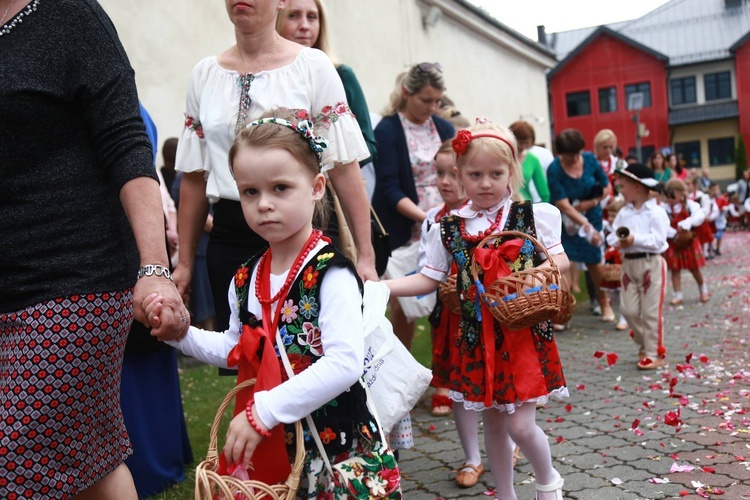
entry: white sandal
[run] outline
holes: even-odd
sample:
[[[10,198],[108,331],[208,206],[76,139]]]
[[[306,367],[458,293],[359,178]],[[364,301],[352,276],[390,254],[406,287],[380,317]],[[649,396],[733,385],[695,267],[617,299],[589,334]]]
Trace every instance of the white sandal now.
[[[556,500],[563,500],[562,489],[564,483],[564,479],[560,476],[559,472],[555,471],[557,478],[554,482],[548,485],[542,485],[538,483],[535,484],[535,487],[538,492],[556,492]]]

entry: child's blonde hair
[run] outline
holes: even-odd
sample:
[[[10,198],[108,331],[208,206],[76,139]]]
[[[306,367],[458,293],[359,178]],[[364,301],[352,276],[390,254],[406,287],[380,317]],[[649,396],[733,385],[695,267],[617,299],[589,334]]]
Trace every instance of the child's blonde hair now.
[[[593,143],[594,145],[594,150],[597,151],[602,144],[608,140],[612,140],[616,149],[617,145],[617,137],[611,129],[602,129],[595,135]]]
[[[229,151],[228,158],[230,171],[234,177],[234,161],[241,148],[252,147],[266,149],[281,149],[290,153],[292,157],[302,165],[312,178],[319,174],[323,160],[312,148],[310,142],[299,132],[280,124],[268,122],[244,127],[238,135]],[[307,117],[306,111],[283,108],[274,108],[262,114],[260,118],[278,118],[296,125]],[[326,227],[330,210],[328,198],[324,196],[315,206],[314,225],[320,228]]]
[[[509,129],[489,121],[483,121],[466,130],[472,135],[487,134],[495,135],[503,139],[488,137],[472,138],[464,154],[457,155],[457,166],[460,171],[474,156],[478,152],[483,152],[507,164],[509,168],[509,185],[514,192],[518,191],[523,182],[522,172],[517,157],[518,148],[516,138]]]
[[[626,203],[624,198],[620,196],[613,198],[609,203],[606,208],[608,216],[614,216],[624,207]]]
[[[674,194],[674,198],[683,202],[687,195],[687,186],[681,179],[677,178],[672,178],[666,183],[665,188],[665,192]],[[681,198],[677,196],[681,193]]]

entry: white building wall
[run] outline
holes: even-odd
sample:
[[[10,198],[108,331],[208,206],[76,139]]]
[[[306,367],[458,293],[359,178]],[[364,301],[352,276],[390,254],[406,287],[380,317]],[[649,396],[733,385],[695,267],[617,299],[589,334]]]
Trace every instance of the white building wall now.
[[[549,120],[545,71],[554,61],[450,0],[326,0],[332,48],[338,61],[352,67],[357,74],[372,112],[380,113],[386,105],[397,74],[417,62],[440,62],[444,69],[448,94],[467,118],[484,116],[506,126],[522,116],[536,126],[537,142],[550,145]],[[219,53],[234,44],[233,28],[227,17],[224,2],[200,0],[99,0],[113,21],[134,68],[141,99],[156,122],[160,145],[167,137],[178,136],[182,128],[185,95],[190,69],[203,57]],[[424,27],[422,15],[432,5],[441,10],[441,15],[433,27]]]

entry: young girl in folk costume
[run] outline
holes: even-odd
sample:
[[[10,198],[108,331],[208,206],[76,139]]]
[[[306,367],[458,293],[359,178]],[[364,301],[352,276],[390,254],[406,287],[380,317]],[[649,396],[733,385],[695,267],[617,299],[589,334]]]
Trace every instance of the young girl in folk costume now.
[[[701,302],[707,302],[709,298],[708,290],[703,278],[700,268],[705,266],[705,260],[699,239],[695,236],[687,247],[680,249],[676,248],[675,242],[678,232],[694,230],[704,222],[705,214],[698,203],[688,199],[687,188],[682,180],[674,178],[667,182],[665,189],[665,202],[664,207],[670,219],[671,228],[668,232],[669,242],[669,247],[664,256],[671,272],[674,295],[670,303],[674,305],[682,304],[684,299],[681,289],[681,270],[686,269],[690,271],[699,286]]]
[[[230,474],[237,466],[247,469],[251,462],[250,478],[273,484],[284,481],[289,474],[295,436],[292,424],[311,414],[315,430],[304,422],[306,455],[299,498],[401,498],[399,469],[366,405],[366,395],[359,381],[363,371],[364,351],[361,285],[353,265],[312,226],[313,215],[325,194],[325,177],[320,173],[321,157],[327,141],[312,134],[312,123],[287,110],[276,110],[249,124],[237,137],[228,157],[238,187],[243,212],[249,226],[269,242],[270,249],[248,260],[236,273],[227,295],[232,312],[230,328],[224,334],[191,328],[185,338],[173,344],[187,354],[220,367],[239,367],[238,382],[257,377],[255,387],[238,394],[234,420],[230,423],[222,458]],[[295,376],[289,379],[277,347],[281,343]],[[159,314],[158,297],[147,298],[149,315]],[[317,446],[322,446],[336,477],[332,477]],[[309,438],[316,432],[320,442]]]
[[[546,402],[551,394],[561,397],[568,395],[551,323],[547,322],[517,331],[512,331],[495,321],[486,305],[479,298],[470,269],[471,258],[475,254],[486,267],[490,260],[506,271],[489,271],[481,279],[488,283],[515,270],[551,266],[550,262],[543,260],[528,240],[501,238],[487,249],[476,250],[478,243],[488,235],[505,230],[517,230],[536,237],[552,256],[562,272],[570,265],[560,242],[561,217],[558,209],[546,203],[511,202],[513,191],[522,179],[516,153],[516,140],[506,129],[490,123],[482,123],[468,130],[460,131],[452,143],[457,155],[458,177],[470,200],[468,204],[431,227],[426,239],[426,262],[420,273],[386,282],[395,296],[423,294],[435,289],[450,272],[454,262],[457,268],[457,291],[462,306],[450,378],[450,396],[460,412],[482,411],[487,452],[498,498],[516,499],[513,484],[513,458],[515,441],[531,464],[536,476],[538,499],[561,499],[563,480],[552,465],[549,443],[543,431],[535,424],[536,402]],[[462,427],[462,420],[457,418],[457,426]],[[509,269],[501,264],[509,261]]]
[[[705,216],[704,222],[695,229],[696,237],[700,240],[702,250],[706,259],[713,259],[712,248],[714,234],[710,224],[712,205],[711,200],[709,195],[700,189],[700,178],[693,175],[686,184],[688,196],[688,199],[698,203]]]
[[[448,377],[450,370],[450,362],[451,345],[455,340],[455,332],[457,325],[457,316],[450,312],[439,300],[429,318],[432,329],[432,367],[433,375],[432,386],[437,389],[432,398],[432,415],[441,416],[451,414],[452,402],[448,396],[449,392]],[[431,226],[462,206],[467,202],[463,188],[460,186],[455,170],[456,160],[450,139],[443,143],[434,158],[437,178],[437,187],[444,203],[427,211],[426,217],[421,226],[420,250],[418,256],[418,268],[423,267],[425,259],[424,242]]]
[[[606,241],[610,234],[615,233],[615,229],[612,225],[620,209],[625,205],[625,201],[620,195],[611,201],[608,206],[606,219],[603,224],[603,231],[605,238],[605,247],[604,258],[605,264],[622,264],[622,259],[618,247],[607,243]],[[621,284],[619,279],[614,281],[606,281],[603,278],[600,287],[609,294],[611,304],[620,304],[620,300]],[[615,328],[618,330],[627,330],[629,326],[621,311],[620,316]]]
[[[727,216],[729,201],[727,196],[722,194],[719,185],[712,182],[709,187],[709,195],[711,198],[712,207],[709,218],[711,219],[712,228],[714,231],[714,237],[715,245],[712,250],[715,256],[721,256],[721,244],[723,233],[727,226]]]
[[[459,436],[465,456],[464,464],[455,477],[456,484],[463,488],[469,488],[475,485],[484,472],[478,438],[478,420],[476,412],[463,410],[456,405],[455,409],[449,395],[451,366],[459,359],[455,347],[460,317],[438,300],[429,320],[432,327],[432,364],[433,378],[432,385],[437,389],[432,399],[432,413],[437,416],[446,415],[452,412],[456,421],[461,422],[457,427]],[[420,245],[419,268],[423,267],[426,259],[425,243],[431,227],[466,204],[467,200],[456,174],[456,157],[452,145],[452,140],[444,142],[435,157],[438,189],[445,203],[428,211],[426,219],[422,225],[422,233]],[[456,275],[456,267],[454,263],[451,267],[451,274]]]

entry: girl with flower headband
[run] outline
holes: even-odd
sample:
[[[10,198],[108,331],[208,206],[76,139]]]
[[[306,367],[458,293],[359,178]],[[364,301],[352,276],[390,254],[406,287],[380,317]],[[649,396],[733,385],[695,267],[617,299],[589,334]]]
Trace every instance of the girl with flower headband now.
[[[400,474],[394,458],[366,404],[366,394],[359,382],[363,367],[364,348],[363,329],[361,284],[353,264],[340,253],[320,231],[313,229],[313,219],[324,198],[326,178],[320,172],[328,141],[315,136],[302,111],[276,110],[249,124],[237,138],[229,153],[230,166],[239,190],[243,212],[249,226],[269,242],[269,249],[249,259],[236,273],[227,296],[232,313],[229,329],[222,334],[191,327],[186,337],[171,344],[191,356],[218,367],[238,367],[238,383],[256,377],[257,383],[251,388],[239,393],[220,462],[223,474],[242,474],[253,463],[248,477],[270,484],[282,483],[289,474],[294,451],[294,423],[303,419],[306,452],[302,483],[297,498],[400,498]],[[161,306],[159,297],[152,295],[143,303],[150,317],[157,317]],[[290,379],[284,366],[287,362],[294,376]],[[314,426],[307,425],[306,415],[311,415]],[[286,357],[276,349],[282,344]]]
[[[568,260],[560,243],[561,217],[558,209],[546,203],[512,202],[511,197],[522,181],[515,138],[507,129],[486,121],[459,133],[452,143],[457,156],[457,174],[470,202],[432,226],[425,240],[425,264],[420,273],[386,282],[394,296],[425,294],[433,290],[445,279],[454,262],[458,270],[456,287],[461,305],[461,314],[449,377],[450,397],[456,404],[458,432],[463,422],[470,422],[471,418],[461,418],[461,413],[482,412],[486,447],[498,498],[516,499],[513,484],[514,441],[530,462],[536,476],[538,499],[562,499],[563,480],[552,465],[549,445],[543,430],[535,424],[536,403],[545,403],[551,394],[562,398],[568,394],[550,321],[514,332],[497,322],[479,296],[469,267],[473,256],[481,266],[480,279],[486,284],[513,271],[552,265],[527,240],[500,238],[488,248],[477,249],[478,243],[487,236],[507,230],[519,231],[536,237],[546,248],[562,272],[568,268]],[[481,470],[481,463],[465,465]]]

